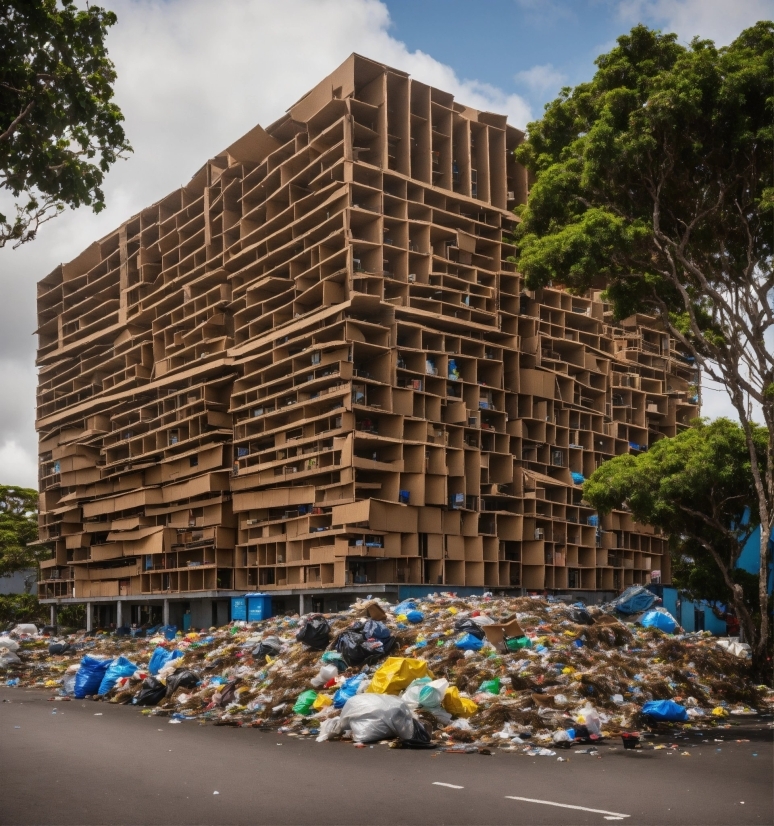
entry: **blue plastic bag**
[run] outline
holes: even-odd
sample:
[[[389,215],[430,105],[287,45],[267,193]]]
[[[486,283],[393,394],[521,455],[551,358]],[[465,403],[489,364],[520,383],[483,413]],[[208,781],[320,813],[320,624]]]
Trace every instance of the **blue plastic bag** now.
[[[684,707],[672,700],[647,701],[643,706],[642,710],[642,714],[656,721],[679,722],[687,721],[689,718],[687,711]]]
[[[366,638],[373,638],[382,640],[386,640],[391,636],[391,632],[384,623],[369,618],[365,623],[363,630],[363,633]]]
[[[424,613],[420,611],[416,610],[411,610],[405,615],[410,623],[421,623],[424,619]]]
[[[120,678],[132,676],[139,667],[122,656],[121,656],[111,662],[101,682],[97,694],[103,695],[109,692]]]
[[[97,694],[101,683],[104,676],[111,663],[111,659],[98,659],[87,655],[82,658],[80,668],[76,674],[74,688],[74,697],[77,699],[82,699],[89,695]]]
[[[408,612],[417,608],[416,603],[412,600],[405,600],[397,605],[392,609],[394,615],[407,614]]]
[[[667,633],[672,634],[677,626],[677,622],[669,613],[664,610],[650,610],[640,620],[643,627],[654,627]]]
[[[159,627],[157,633],[163,634],[167,640],[174,640],[176,636],[177,632],[177,626],[169,625]]]
[[[483,641],[470,633],[463,635],[461,638],[457,640],[455,644],[458,649],[478,651],[483,647]]]
[[[365,678],[365,674],[359,674],[352,677],[348,678],[336,692],[334,696],[334,708],[342,708],[349,699],[357,694],[360,682]]]
[[[612,604],[615,609],[621,613],[629,615],[640,613],[646,611],[652,607],[656,601],[656,596],[651,592],[641,586],[631,586],[622,593]]]
[[[170,661],[183,656],[184,653],[176,650],[170,651],[160,646],[154,650],[149,662],[148,669],[150,674],[154,676]]]

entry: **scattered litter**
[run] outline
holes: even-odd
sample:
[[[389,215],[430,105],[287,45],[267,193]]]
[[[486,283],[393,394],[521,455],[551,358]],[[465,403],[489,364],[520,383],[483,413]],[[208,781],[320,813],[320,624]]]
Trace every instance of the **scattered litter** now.
[[[498,749],[534,756],[557,756],[557,749],[599,757],[598,744],[621,736],[624,748],[666,749],[642,739],[651,731],[702,732],[727,728],[735,718],[751,717],[774,708],[774,691],[753,681],[749,659],[705,632],[668,634],[670,617],[656,607],[653,595],[637,586],[614,605],[583,607],[541,597],[460,597],[447,591],[393,606],[385,602],[357,600],[349,609],[334,613],[272,617],[259,623],[235,622],[221,628],[183,634],[170,628],[146,630],[145,636],[125,637],[103,633],[52,638],[10,631],[0,638],[1,651],[15,655],[0,664],[0,685],[50,688],[56,702],[75,698],[141,706],[144,714],[166,717],[174,725],[193,720],[220,726],[253,727],[300,738],[349,739],[353,742],[391,741],[392,748],[436,748],[448,754],[489,754]],[[655,614],[650,625],[634,622],[645,610]]]

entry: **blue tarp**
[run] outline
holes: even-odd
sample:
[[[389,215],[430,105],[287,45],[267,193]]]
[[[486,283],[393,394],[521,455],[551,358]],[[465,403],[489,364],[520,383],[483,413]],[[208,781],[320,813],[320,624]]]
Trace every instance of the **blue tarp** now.
[[[182,651],[170,651],[160,646],[156,648],[151,656],[148,667],[149,673],[155,676],[170,660],[184,656]]]
[[[676,620],[664,609],[652,610],[643,615],[640,622],[643,627],[654,627],[667,633],[672,634],[677,626]]]
[[[416,610],[409,610],[406,615],[409,622],[414,623],[421,623],[424,619],[424,613],[420,611]]]
[[[642,586],[631,586],[622,593],[617,599],[612,602],[613,607],[622,614],[630,615],[644,612],[651,608],[655,603],[656,599],[655,595]]]
[[[642,714],[656,721],[681,722],[689,719],[686,709],[682,706],[672,700],[659,700],[646,702],[643,707]]]

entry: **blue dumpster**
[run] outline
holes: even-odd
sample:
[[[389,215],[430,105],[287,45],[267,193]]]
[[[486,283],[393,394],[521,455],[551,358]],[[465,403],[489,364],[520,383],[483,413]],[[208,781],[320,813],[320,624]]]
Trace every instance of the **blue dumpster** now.
[[[231,621],[245,621],[247,618],[247,610],[246,599],[243,597],[233,597],[231,600]]]
[[[271,597],[269,594],[255,593],[250,593],[245,595],[247,606],[247,621],[252,622],[259,622],[272,616],[272,610]]]

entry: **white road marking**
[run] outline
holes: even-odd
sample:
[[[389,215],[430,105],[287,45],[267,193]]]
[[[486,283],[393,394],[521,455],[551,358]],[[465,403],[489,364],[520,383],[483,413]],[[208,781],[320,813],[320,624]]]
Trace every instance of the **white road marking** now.
[[[630,815],[580,806],[560,803],[544,800],[513,796],[504,796],[508,799],[554,806],[564,808],[602,814],[612,816],[617,819],[621,819],[630,817]]]
[[[433,782],[433,786],[434,785],[451,788],[454,789],[463,789],[464,787],[459,785],[449,784],[451,783],[437,782]]]

